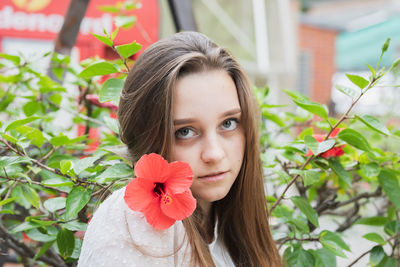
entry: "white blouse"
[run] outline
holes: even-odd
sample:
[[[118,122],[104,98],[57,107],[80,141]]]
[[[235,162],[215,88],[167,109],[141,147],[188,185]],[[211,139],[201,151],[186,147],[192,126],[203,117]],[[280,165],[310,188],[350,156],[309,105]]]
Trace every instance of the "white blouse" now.
[[[163,230],[155,230],[146,220],[142,213],[133,211],[127,206],[123,199],[125,188],[116,191],[102,203],[95,213],[89,224],[85,234],[78,265],[78,267],[136,267],[149,266],[183,267],[190,266],[190,249],[183,225],[181,221],[177,221],[174,225],[167,229]],[[217,237],[209,246],[214,262],[217,267],[227,267],[234,266],[229,254],[225,249],[223,245]]]

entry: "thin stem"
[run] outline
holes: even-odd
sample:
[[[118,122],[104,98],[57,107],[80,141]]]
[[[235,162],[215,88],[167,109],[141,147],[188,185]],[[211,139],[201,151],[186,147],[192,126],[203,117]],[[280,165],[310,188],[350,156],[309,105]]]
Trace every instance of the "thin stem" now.
[[[272,205],[269,211],[270,215],[272,212],[281,201],[284,197],[287,191],[292,185],[300,175],[298,174],[297,173],[287,185],[282,193],[275,203]],[[300,170],[303,170],[308,164],[314,156],[315,155],[312,155],[308,157],[305,163],[301,166]]]
[[[362,257],[363,259],[363,257],[371,252],[373,248],[370,249],[362,254],[346,267],[350,267],[357,263]],[[400,236],[400,233],[397,233],[397,234],[387,239],[386,238],[386,242],[388,242]]]
[[[15,178],[11,178],[2,176],[0,176],[0,179],[8,179],[9,181],[13,181],[18,184],[19,183],[28,184],[26,183],[38,185],[45,188],[57,191],[61,193],[65,193],[65,191],[60,190],[60,189],[48,186],[46,186],[41,183],[37,181],[31,181],[23,180]],[[5,199],[6,199],[10,196],[9,195],[4,198]],[[1,206],[0,209],[1,211]]]
[[[4,143],[10,150],[19,155],[25,157],[29,158],[30,161],[36,165],[46,170],[56,174],[64,177],[67,178],[72,181],[76,181],[80,184],[89,184],[102,187],[102,189],[106,187],[102,185],[94,182],[86,181],[82,180],[77,177],[75,178],[70,176],[66,174],[62,174],[60,170],[52,168],[44,164],[39,161],[29,157],[26,153],[21,152],[15,148],[4,139],[0,137],[0,142]]]
[[[374,86],[375,82],[377,82],[382,76],[381,74],[379,77],[373,78],[365,90],[361,92],[359,96],[352,103],[348,110],[342,116],[336,124],[334,125],[326,136],[325,139],[326,141],[330,136],[331,134],[340,124],[342,122],[347,118],[350,112],[359,100],[365,93],[367,91],[372,87]],[[269,212],[271,213],[281,201],[284,197],[284,196],[287,191],[295,182],[300,175],[296,174],[285,188],[281,195],[278,199],[273,205],[270,209]],[[312,155],[307,158],[306,162],[302,165],[300,170],[303,170],[309,162],[313,159],[314,155]]]
[[[128,66],[126,58],[123,57],[118,51],[114,45],[113,43],[112,48],[118,55],[122,61],[124,65],[127,70],[128,73],[130,70],[129,66]]]

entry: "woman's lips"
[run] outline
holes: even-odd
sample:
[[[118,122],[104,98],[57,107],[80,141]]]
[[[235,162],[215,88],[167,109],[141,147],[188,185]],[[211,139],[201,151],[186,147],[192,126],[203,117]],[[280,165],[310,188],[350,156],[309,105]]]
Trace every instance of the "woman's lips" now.
[[[197,178],[203,181],[212,182],[214,182],[219,181],[224,179],[226,175],[227,171],[223,172],[214,173],[202,176],[200,176]]]

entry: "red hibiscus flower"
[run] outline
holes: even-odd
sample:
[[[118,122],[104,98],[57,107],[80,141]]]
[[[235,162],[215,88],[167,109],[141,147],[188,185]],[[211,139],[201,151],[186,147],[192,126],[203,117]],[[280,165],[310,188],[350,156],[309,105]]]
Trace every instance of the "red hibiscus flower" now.
[[[154,153],[142,156],[135,166],[135,173],[137,177],[128,184],[125,191],[124,199],[129,208],[143,213],[148,223],[156,229],[166,229],[173,225],[176,220],[181,220],[191,215],[196,207],[196,201],[192,195],[190,188],[193,178],[193,174],[189,164],[182,162],[176,162],[168,163],[162,156]]]
[[[324,158],[337,157],[341,156],[344,154],[344,150],[343,149],[345,145],[340,145],[342,146],[334,147],[325,152],[318,155]],[[316,134],[312,136],[316,139],[316,141],[320,142],[324,141],[325,137],[325,135],[320,134]],[[329,136],[331,138],[335,138],[337,135],[342,129],[343,128],[335,128]],[[311,150],[309,150],[306,155],[307,156],[309,156],[313,154]]]

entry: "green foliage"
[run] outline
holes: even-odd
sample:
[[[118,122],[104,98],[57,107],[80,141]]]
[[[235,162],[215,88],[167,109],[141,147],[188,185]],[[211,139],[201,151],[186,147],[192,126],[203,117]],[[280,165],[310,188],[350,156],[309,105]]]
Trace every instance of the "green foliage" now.
[[[352,109],[369,90],[379,90],[374,87],[383,83],[382,79],[389,71],[368,66],[371,72],[369,77],[348,74],[347,78],[352,82],[351,86],[335,85],[337,89],[349,97],[352,101],[345,113],[329,116],[326,106],[312,101],[308,97],[292,91],[285,91],[297,107],[296,113],[268,103],[268,92],[261,88],[256,92],[262,111],[263,122],[261,142],[263,159],[267,182],[273,188],[268,191],[274,195],[268,197],[271,216],[275,218],[272,228],[279,238],[277,242],[287,266],[336,266],[336,257],[346,258],[353,264],[364,256],[372,266],[395,266],[399,260],[400,228],[400,156],[399,152],[400,140],[398,134],[399,124],[389,126],[384,123],[395,118],[375,117],[371,114],[355,114]],[[355,237],[370,244],[370,250],[360,252],[357,247],[350,246],[349,241]],[[360,235],[352,229],[362,224],[367,230]],[[381,58],[389,45],[388,39],[382,49]],[[392,70],[399,65],[397,60],[393,65]]]
[[[113,43],[118,33],[118,28],[113,32],[93,36],[119,54],[121,60],[111,61],[92,59],[82,63],[83,70],[70,65],[69,58],[55,54],[49,55],[56,66],[53,71],[58,76],[68,72],[73,78],[61,85],[33,69],[32,62],[26,62],[19,56],[0,54],[1,71],[0,80],[0,196],[0,216],[5,230],[3,238],[22,242],[24,236],[29,239],[28,245],[31,252],[28,261],[57,266],[74,263],[78,259],[82,242],[79,233],[86,230],[87,224],[98,204],[113,191],[127,184],[133,172],[128,160],[113,152],[120,150],[121,143],[118,136],[119,126],[112,107],[117,105],[132,55],[138,52],[141,46],[135,42],[117,46]],[[353,87],[335,86],[354,101],[347,112],[333,117],[329,115],[328,108],[296,92],[286,91],[297,108],[297,112],[291,112],[290,107],[268,103],[269,88],[255,89],[263,119],[261,142],[263,163],[268,184],[274,189],[267,198],[273,222],[272,231],[280,234],[277,240],[285,263],[289,266],[337,266],[336,257],[355,259],[362,254],[369,258],[370,266],[394,266],[399,257],[400,217],[400,147],[398,126],[385,125],[385,120],[368,114],[352,114],[352,109],[359,99],[381,81],[387,71],[369,66],[371,73],[370,78],[349,74],[348,79],[353,83]],[[125,13],[137,7],[128,1],[114,6],[102,6],[101,10],[116,14],[116,20],[122,29],[136,20]],[[362,253],[347,243],[357,224],[372,229],[358,237],[371,244],[370,250]],[[62,110],[72,114],[72,120],[58,124]],[[387,50],[388,40],[382,49],[382,54]],[[66,90],[72,86],[81,92]],[[102,79],[98,77],[110,74],[113,76]],[[92,136],[92,130],[97,130],[98,136]],[[81,129],[79,136],[75,128]]]

